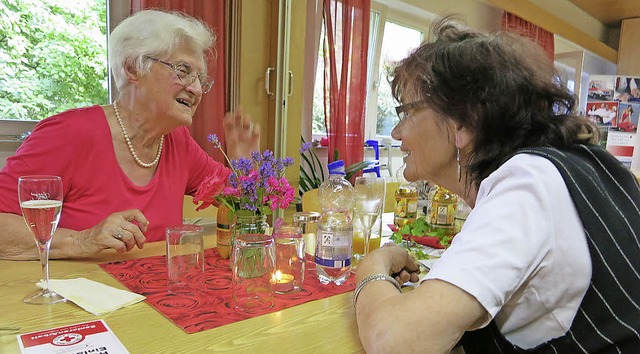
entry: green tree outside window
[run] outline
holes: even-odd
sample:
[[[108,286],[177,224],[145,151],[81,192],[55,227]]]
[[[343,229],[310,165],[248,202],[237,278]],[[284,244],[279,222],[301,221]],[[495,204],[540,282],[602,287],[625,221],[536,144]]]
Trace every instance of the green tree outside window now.
[[[40,120],[54,114],[73,108],[97,104],[106,104],[108,100],[106,33],[106,0],[0,0],[0,119]]]

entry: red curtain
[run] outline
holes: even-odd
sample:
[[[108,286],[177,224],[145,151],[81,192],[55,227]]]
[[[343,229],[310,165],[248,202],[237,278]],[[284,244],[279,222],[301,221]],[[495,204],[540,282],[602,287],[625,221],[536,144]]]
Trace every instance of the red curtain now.
[[[213,77],[215,82],[210,92],[204,95],[199,105],[190,128],[192,136],[207,153],[218,161],[225,161],[222,153],[207,141],[208,134],[216,133],[224,145],[223,117],[227,110],[225,106],[226,94],[225,59],[226,54],[225,37],[225,0],[131,0],[131,13],[150,8],[179,11],[199,19],[206,23],[213,31],[216,36],[214,48],[215,58],[210,56],[207,63],[209,76]]]
[[[554,59],[554,37],[553,33],[547,31],[515,15],[505,11],[503,14],[501,28],[502,30],[519,34],[532,40],[541,46],[552,62]]]
[[[366,100],[367,66],[370,14],[370,0],[324,0],[324,11],[325,40],[323,46],[324,64],[324,72],[325,122],[329,139],[329,161],[333,161],[334,151],[338,150],[339,158],[343,160],[347,166],[363,160],[364,156],[364,129]]]

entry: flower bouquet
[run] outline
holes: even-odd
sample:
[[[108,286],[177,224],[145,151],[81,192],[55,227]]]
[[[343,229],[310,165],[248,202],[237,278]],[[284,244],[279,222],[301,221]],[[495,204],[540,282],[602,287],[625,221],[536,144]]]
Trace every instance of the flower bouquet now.
[[[214,204],[214,200],[228,207],[232,218],[237,215],[244,216],[269,215],[277,208],[286,208],[294,200],[294,190],[284,176],[285,169],[294,163],[292,158],[275,158],[274,153],[266,149],[264,153],[255,151],[251,154],[251,158],[244,158],[229,160],[224,152],[216,135],[209,135],[209,141],[222,151],[231,168],[225,186],[220,184],[217,178],[209,176],[201,183],[194,197],[194,203],[201,203],[196,210],[200,210]]]
[[[268,234],[269,226],[266,222],[266,215],[270,214],[277,208],[287,208],[294,198],[294,190],[284,176],[285,169],[294,163],[292,158],[276,158],[272,152],[266,149],[264,153],[253,151],[250,158],[244,158],[229,160],[216,135],[212,133],[208,140],[221,150],[228,162],[231,170],[226,179],[222,184],[215,176],[209,176],[201,183],[194,197],[194,204],[203,203],[198,206],[197,211],[216,203],[226,206],[229,210],[229,217],[234,221],[231,230],[231,236],[228,244],[232,246],[235,236],[242,234]],[[248,259],[255,258],[249,262],[260,264],[259,254],[244,254],[243,257]],[[247,277],[260,276],[258,269],[252,273],[244,275]]]

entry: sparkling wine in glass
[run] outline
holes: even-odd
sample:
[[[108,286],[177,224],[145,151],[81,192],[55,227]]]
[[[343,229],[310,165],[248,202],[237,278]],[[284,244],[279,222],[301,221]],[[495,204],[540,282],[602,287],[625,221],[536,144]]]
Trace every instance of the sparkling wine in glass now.
[[[369,252],[371,234],[372,228],[381,212],[384,204],[385,192],[385,181],[383,178],[371,177],[357,177],[355,181],[355,214],[362,226],[362,230],[364,238],[364,245],[363,256],[366,256]]]
[[[49,289],[49,251],[52,237],[58,225],[63,201],[63,190],[61,178],[57,176],[23,176],[18,179],[18,191],[20,204],[24,219],[36,242],[38,249],[41,263],[42,277],[45,282],[45,288],[28,295],[22,301],[32,304],[50,304],[65,301],[64,298]]]

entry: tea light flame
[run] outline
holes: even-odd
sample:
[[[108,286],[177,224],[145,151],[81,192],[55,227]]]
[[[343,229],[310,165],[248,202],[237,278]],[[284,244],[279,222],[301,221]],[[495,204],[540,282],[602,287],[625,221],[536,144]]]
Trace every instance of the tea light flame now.
[[[271,282],[273,286],[273,290],[280,293],[288,292],[294,288],[294,279],[293,275],[283,273],[279,270],[278,270],[272,274]]]

